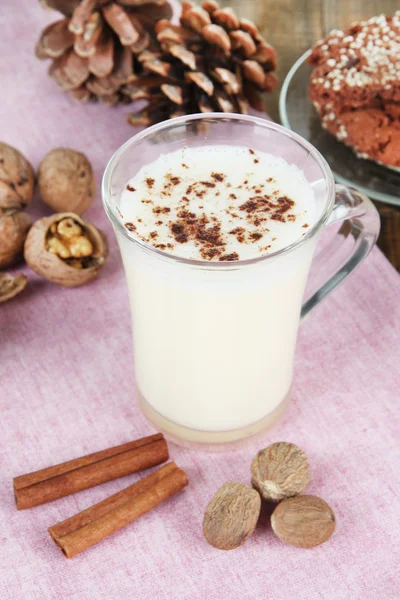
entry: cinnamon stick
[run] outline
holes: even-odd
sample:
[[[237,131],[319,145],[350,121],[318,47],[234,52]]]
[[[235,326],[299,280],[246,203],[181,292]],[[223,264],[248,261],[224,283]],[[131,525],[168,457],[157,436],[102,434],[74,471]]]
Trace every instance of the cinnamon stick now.
[[[172,462],[163,466],[144,478],[115,494],[96,504],[49,528],[49,532],[54,540],[58,539],[79,529],[91,522],[96,520],[102,516],[128,500],[148,490],[156,483],[176,469],[177,469],[176,463]]]
[[[169,457],[167,444],[162,434],[157,434],[114,447],[31,473],[14,478],[13,482],[16,505],[18,510],[25,509],[52,501],[123,476],[154,466],[166,461]]]
[[[52,538],[67,558],[71,558],[133,521],[188,485],[188,480],[185,472],[172,462],[160,468],[148,476],[118,493],[59,523],[49,528],[49,532]]]

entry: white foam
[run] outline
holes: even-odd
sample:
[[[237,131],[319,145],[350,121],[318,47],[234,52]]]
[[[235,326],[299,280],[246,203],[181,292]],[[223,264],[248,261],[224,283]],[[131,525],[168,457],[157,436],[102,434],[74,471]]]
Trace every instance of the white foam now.
[[[197,148],[184,148],[174,152],[162,155],[154,162],[144,167],[130,180],[122,194],[120,208],[125,223],[133,224],[135,229],[132,233],[152,245],[175,255],[192,259],[220,260],[221,255],[226,256],[235,253],[240,260],[247,259],[270,253],[286,247],[303,236],[316,220],[316,204],[313,190],[300,169],[279,157],[242,147],[228,146],[205,146]],[[182,209],[194,214],[196,220],[207,219],[209,228],[216,224],[220,226],[221,251],[214,256],[205,256],[203,243],[190,235],[184,243],[177,241],[176,236],[171,230],[171,223],[181,223]],[[273,219],[274,210],[249,211],[241,207],[253,197],[268,198],[273,205],[279,206],[279,198],[288,198],[295,203],[284,213],[282,221]],[[243,228],[243,236],[231,233],[238,228]],[[215,175],[223,174],[223,181],[218,181]],[[199,182],[212,183],[210,187]]]

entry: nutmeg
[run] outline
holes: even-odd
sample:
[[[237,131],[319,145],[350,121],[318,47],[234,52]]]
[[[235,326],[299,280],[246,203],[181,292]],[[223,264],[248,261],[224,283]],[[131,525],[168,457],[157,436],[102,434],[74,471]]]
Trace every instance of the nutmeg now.
[[[58,148],[49,152],[41,162],[38,172],[38,188],[41,199],[56,212],[73,212],[80,215],[92,204],[95,195],[96,187],[93,171],[90,163],[84,154],[68,148]]]
[[[40,219],[34,223],[25,241],[24,254],[27,264],[37,273],[57,284],[67,287],[75,287],[86,283],[96,277],[106,262],[108,254],[108,247],[105,234],[88,221],[83,219],[74,213],[59,213]]]
[[[26,275],[18,275],[14,276],[8,273],[0,273],[0,302],[4,302],[14,297],[18,294],[25,288],[27,281]]]
[[[294,444],[285,442],[275,443],[260,451],[253,460],[251,466],[252,484],[254,488],[258,490],[264,500],[271,501],[278,501],[299,494],[305,490],[311,479],[307,456],[299,447]]]
[[[27,213],[17,208],[0,208],[0,268],[4,268],[16,262],[22,255],[25,240],[28,231],[32,223],[31,219]]]
[[[0,143],[0,208],[23,207],[29,204],[33,196],[35,177],[33,168],[26,158],[17,150],[13,147],[4,143]]]
[[[312,548],[323,543],[329,539],[334,532],[336,523],[335,515],[331,507],[323,499],[310,495],[304,495],[284,500],[275,509],[271,517],[271,524],[273,530],[280,540],[287,544],[302,548]]]
[[[207,507],[203,521],[203,532],[208,543],[219,549],[228,550],[241,546],[248,539],[255,529],[259,517],[261,506],[261,499],[257,491],[242,483],[227,482],[217,491]]]

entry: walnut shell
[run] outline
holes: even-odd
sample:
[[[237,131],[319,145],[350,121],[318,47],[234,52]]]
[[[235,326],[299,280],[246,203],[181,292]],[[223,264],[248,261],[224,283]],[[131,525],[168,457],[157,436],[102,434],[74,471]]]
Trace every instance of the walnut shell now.
[[[0,208],[19,207],[28,205],[32,199],[33,195],[35,180],[35,176],[33,168],[26,158],[17,150],[13,147],[4,143],[0,143]]]
[[[264,500],[271,501],[278,501],[299,494],[305,490],[311,479],[307,456],[299,447],[294,444],[284,442],[280,442],[271,445],[259,452],[253,460],[251,465],[252,483],[253,487],[258,490]]]
[[[20,209],[16,208],[10,208],[4,209],[0,208],[0,268],[4,268],[16,262],[18,258],[22,257],[22,253],[27,233],[32,224],[31,219],[27,213]]]
[[[56,212],[73,212],[80,215],[92,204],[96,190],[96,184],[92,168],[90,163],[84,154],[68,148],[58,148],[49,152],[44,158],[39,167],[38,174],[38,185],[39,193],[43,201]]]
[[[312,548],[323,543],[329,539],[335,530],[336,521],[334,512],[328,504],[323,500],[315,496],[309,495],[304,495],[284,500],[275,509],[271,517],[271,524],[273,530],[280,540],[287,544],[302,548]]]
[[[47,217],[42,218],[35,222],[26,238],[24,250],[25,260],[32,270],[52,282],[67,287],[73,287],[85,284],[96,277],[106,263],[108,255],[108,246],[105,234],[88,221],[83,219],[74,213],[58,213]],[[59,223],[65,219],[71,219],[82,227],[85,236],[90,240],[93,250],[85,265],[80,269],[47,249],[47,243],[52,225]]]
[[[6,273],[0,273],[0,302],[4,302],[14,297],[18,294],[25,288],[27,281],[26,275],[18,275],[14,276],[10,274]]]
[[[233,549],[243,545],[253,532],[257,524],[261,507],[261,499],[257,491],[242,483],[227,482],[218,490],[207,507],[203,521],[203,530],[206,541],[218,549],[227,550]]]

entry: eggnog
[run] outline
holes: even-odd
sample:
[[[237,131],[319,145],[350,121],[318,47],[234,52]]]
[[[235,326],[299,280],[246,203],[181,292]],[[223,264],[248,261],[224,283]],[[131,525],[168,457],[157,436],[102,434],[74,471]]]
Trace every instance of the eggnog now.
[[[140,241],[134,245],[124,234],[117,233],[126,272],[132,311],[136,384],[147,414],[162,428],[172,434],[202,441],[224,441],[248,435],[256,430],[277,412],[288,395],[292,379],[293,360],[302,298],[317,236],[296,247],[296,251],[274,254],[301,239],[318,219],[314,191],[299,168],[278,157],[243,147],[217,146],[182,148],[163,155],[144,167],[127,182],[119,203],[119,214],[130,237]],[[267,261],[259,259],[273,254]]]

